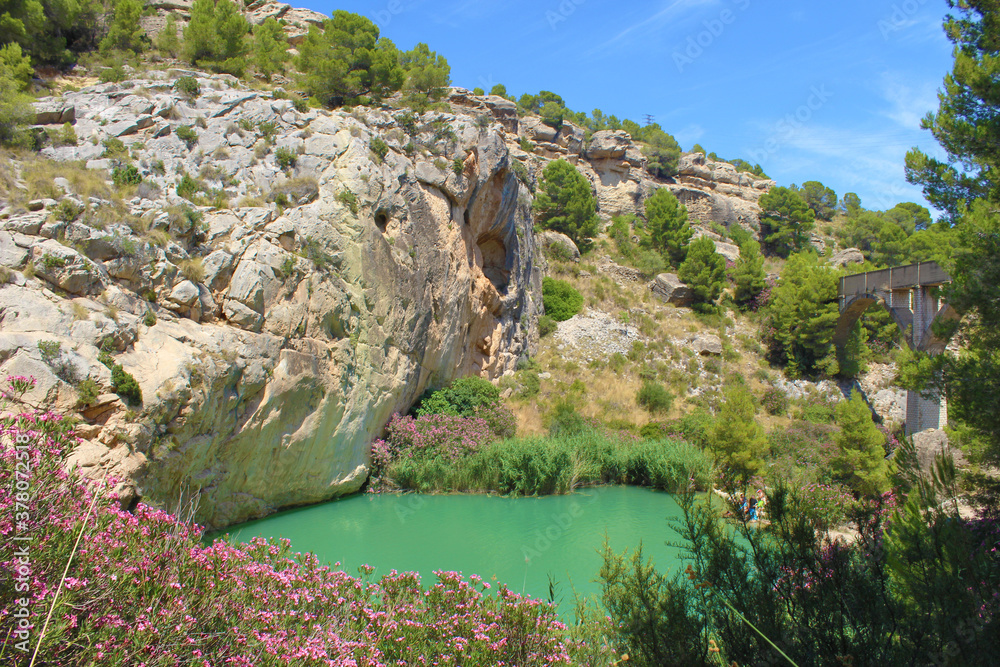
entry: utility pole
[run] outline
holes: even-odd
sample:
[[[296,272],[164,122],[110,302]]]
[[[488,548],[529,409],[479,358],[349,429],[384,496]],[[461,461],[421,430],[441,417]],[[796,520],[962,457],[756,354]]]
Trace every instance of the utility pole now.
[[[654,123],[655,117],[654,115],[650,114],[646,114],[644,115],[645,119],[645,122],[646,126],[652,125]]]

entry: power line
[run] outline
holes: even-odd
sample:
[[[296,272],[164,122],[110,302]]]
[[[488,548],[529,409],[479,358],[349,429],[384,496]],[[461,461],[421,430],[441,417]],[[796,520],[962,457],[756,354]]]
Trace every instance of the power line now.
[[[655,116],[650,114],[644,114],[645,122],[646,126],[650,126],[650,125],[654,124]]]

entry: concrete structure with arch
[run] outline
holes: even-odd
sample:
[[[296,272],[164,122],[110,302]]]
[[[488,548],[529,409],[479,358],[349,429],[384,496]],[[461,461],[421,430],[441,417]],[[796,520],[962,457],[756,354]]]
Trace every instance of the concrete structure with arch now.
[[[834,340],[839,348],[845,345],[852,329],[866,309],[877,302],[886,308],[902,331],[906,343],[913,349],[935,355],[944,351],[948,341],[935,337],[931,325],[939,319],[957,319],[958,315],[952,307],[940,299],[939,288],[952,278],[935,262],[920,263],[842,277],[840,281],[839,297],[840,313]],[[947,407],[944,398],[924,398],[917,392],[909,391],[907,397],[906,435],[932,428],[942,428],[947,422]]]

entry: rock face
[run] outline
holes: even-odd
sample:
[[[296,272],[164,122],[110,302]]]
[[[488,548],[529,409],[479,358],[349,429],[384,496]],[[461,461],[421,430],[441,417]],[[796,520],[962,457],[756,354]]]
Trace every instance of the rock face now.
[[[925,472],[930,472],[933,466],[934,460],[937,455],[945,451],[952,455],[956,466],[963,467],[969,465],[963,453],[956,448],[948,446],[949,442],[947,434],[943,430],[935,429],[929,429],[912,435],[914,445],[921,470]]]
[[[108,392],[111,372],[96,359],[101,346],[112,346],[114,359],[140,382],[144,403],[131,409],[114,399],[86,408],[85,441],[73,458],[87,474],[123,477],[123,495],[174,508],[179,498],[199,497],[197,520],[216,528],[261,516],[281,507],[319,501],[358,490],[367,477],[370,443],[395,411],[406,410],[425,389],[468,374],[499,378],[536,345],[541,281],[531,217],[532,194],[514,173],[501,124],[481,128],[474,115],[428,113],[406,128],[384,111],[298,113],[288,101],[237,88],[231,77],[197,75],[205,95],[192,102],[176,94],[166,78],[101,85],[66,95],[62,103],[75,109],[77,135],[98,145],[121,123],[137,128],[122,136],[149,187],[145,196],[125,202],[93,203],[78,221],[53,230],[44,213],[17,212],[0,223],[0,258],[19,271],[32,261],[35,277],[18,272],[0,290],[0,356],[2,371],[40,378],[28,400],[68,410],[77,404],[75,384],[88,376]],[[229,199],[256,198],[248,206],[225,208],[195,207],[175,194],[182,173],[194,175]],[[54,160],[76,160],[93,143],[44,150]],[[62,360],[44,361],[36,344],[47,339],[61,343]],[[100,205],[118,218],[102,230],[87,224]],[[190,147],[175,136],[179,124],[195,125],[199,137]],[[284,146],[296,156],[294,166],[281,168],[274,153]],[[255,127],[272,122],[278,129],[270,148]],[[383,137],[390,149],[381,159],[369,146],[375,136]],[[282,207],[259,203],[276,190],[287,194]],[[79,240],[76,250],[50,239],[58,234]],[[147,226],[170,240],[155,243],[141,233]],[[401,149],[411,142],[424,148],[410,157]],[[465,161],[461,175],[450,168],[455,157]],[[437,130],[443,123],[455,134],[442,138]],[[96,159],[89,166],[106,169],[106,160]]]
[[[693,294],[690,288],[678,278],[676,274],[659,274],[649,287],[655,295],[665,302],[680,306],[688,306],[693,300]]]
[[[858,248],[847,248],[836,253],[828,260],[833,266],[846,267],[853,264],[862,264],[866,261],[863,254]]]
[[[581,255],[579,250],[575,243],[567,236],[558,232],[550,231],[545,231],[540,233],[536,236],[539,247],[545,250],[550,250],[556,254],[563,253],[570,259],[574,261],[578,261]]]

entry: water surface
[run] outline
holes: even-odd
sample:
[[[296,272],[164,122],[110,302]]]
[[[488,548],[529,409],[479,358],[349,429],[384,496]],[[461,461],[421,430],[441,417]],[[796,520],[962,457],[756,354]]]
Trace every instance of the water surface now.
[[[376,567],[375,577],[394,570],[419,572],[426,586],[434,582],[434,570],[450,570],[507,583],[512,590],[549,600],[551,577],[562,614],[571,611],[573,587],[581,595],[600,594],[600,585],[595,581],[602,563],[600,553],[606,537],[614,550],[634,549],[641,542],[661,572],[680,567],[679,550],[664,543],[677,541],[679,536],[669,528],[668,519],[679,519],[682,513],[672,495],[634,487],[603,487],[584,490],[572,495],[535,498],[511,498],[475,495],[358,495],[319,505],[289,511],[231,528],[233,540],[248,541],[255,536],[291,539],[294,551],[310,551],[332,566],[337,563],[354,575],[361,564]]]

